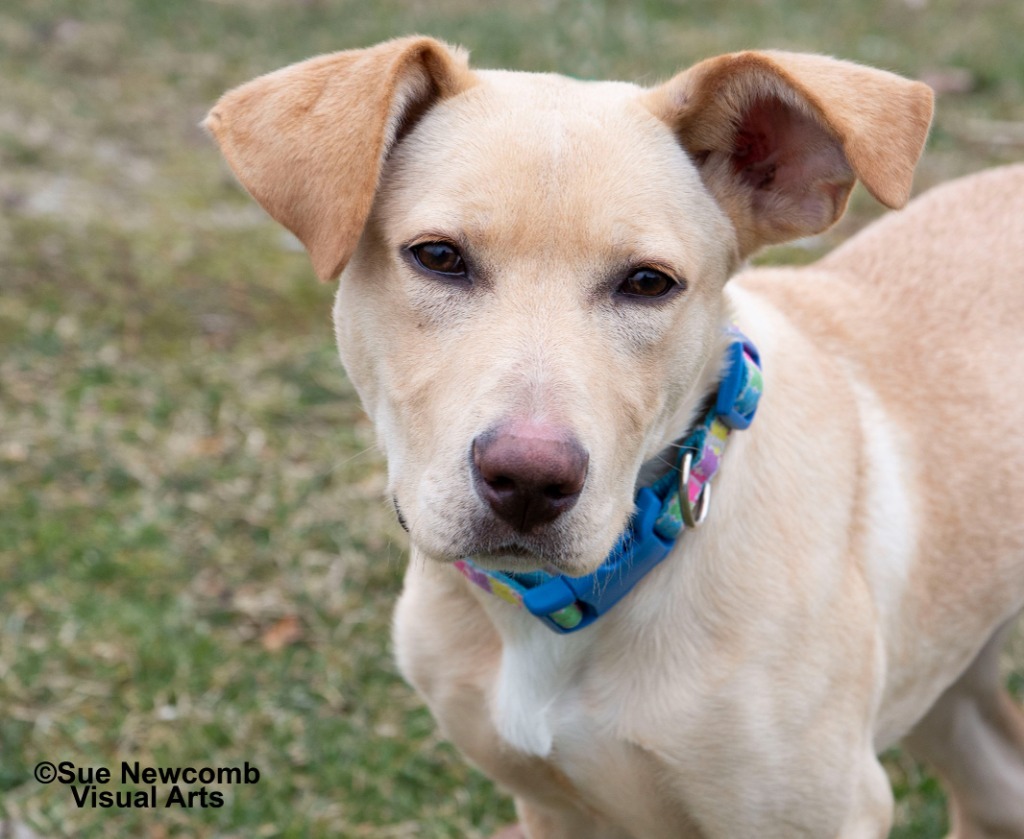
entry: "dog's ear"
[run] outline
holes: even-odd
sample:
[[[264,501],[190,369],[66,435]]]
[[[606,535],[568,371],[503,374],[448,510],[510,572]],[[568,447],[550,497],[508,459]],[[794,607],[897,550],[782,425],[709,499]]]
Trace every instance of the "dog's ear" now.
[[[821,56],[780,52],[743,52],[712,58],[698,64],[644,95],[645,107],[669,125],[699,167],[704,182],[734,223],[742,257],[761,246],[816,233],[827,228],[841,217],[857,177],[876,199],[890,207],[902,207],[909,198],[913,172],[926,138],[931,119],[933,97],[930,87],[886,72]]]
[[[333,279],[342,271],[357,245],[372,203],[383,162],[394,143],[433,104],[475,84],[464,52],[429,38],[413,37],[390,41],[368,49],[339,52],[314,58],[260,77],[225,93],[202,123],[211,132],[240,182],[271,216],[294,233],[307,248],[317,275],[323,280]]]

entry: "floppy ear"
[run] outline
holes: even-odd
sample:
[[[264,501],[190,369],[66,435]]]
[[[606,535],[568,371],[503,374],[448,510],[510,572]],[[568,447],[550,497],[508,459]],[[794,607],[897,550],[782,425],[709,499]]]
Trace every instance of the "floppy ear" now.
[[[372,203],[382,165],[393,144],[436,101],[456,94],[475,83],[464,52],[423,36],[389,41],[368,49],[339,52],[314,58],[260,77],[225,93],[202,123],[211,132],[240,182],[271,216],[294,233],[303,242],[321,281],[335,278],[344,268],[360,237]]]
[[[644,95],[644,105],[670,126],[697,164],[705,184],[731,218],[737,232],[741,256],[747,256],[757,247],[823,231],[841,217],[856,178],[883,204],[894,208],[903,206],[909,198],[914,168],[922,150],[931,120],[933,96],[930,87],[878,70],[821,56],[780,52],[742,52],[705,60]]]

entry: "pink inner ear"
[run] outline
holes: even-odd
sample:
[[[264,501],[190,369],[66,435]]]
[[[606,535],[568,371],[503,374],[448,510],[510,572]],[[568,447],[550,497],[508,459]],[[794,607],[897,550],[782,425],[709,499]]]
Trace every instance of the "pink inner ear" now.
[[[810,116],[775,98],[758,99],[746,110],[738,124],[733,151],[734,172],[751,188],[795,195],[818,188],[834,194],[835,188],[848,181],[852,175],[839,141]]]
[[[758,189],[764,189],[771,185],[776,175],[780,139],[777,125],[778,119],[773,117],[774,112],[783,108],[782,103],[775,102],[775,109],[765,100],[758,100],[743,116],[734,139],[733,162],[734,170],[748,185]]]

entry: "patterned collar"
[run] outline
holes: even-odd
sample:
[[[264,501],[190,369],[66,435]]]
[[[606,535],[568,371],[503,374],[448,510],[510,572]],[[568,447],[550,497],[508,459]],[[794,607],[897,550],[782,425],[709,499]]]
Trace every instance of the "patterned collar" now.
[[[684,529],[699,527],[708,513],[712,478],[717,471],[731,430],[747,429],[753,419],[763,387],[759,355],[752,342],[735,328],[727,330],[733,339],[727,350],[723,374],[714,403],[680,445],[676,467],[647,487],[641,487],[635,497],[635,512],[611,553],[597,570],[581,578],[539,571],[520,573],[494,571],[480,567],[469,558],[453,564],[472,583],[502,599],[527,610],[555,632],[566,634],[587,627],[610,609],[671,551]]]

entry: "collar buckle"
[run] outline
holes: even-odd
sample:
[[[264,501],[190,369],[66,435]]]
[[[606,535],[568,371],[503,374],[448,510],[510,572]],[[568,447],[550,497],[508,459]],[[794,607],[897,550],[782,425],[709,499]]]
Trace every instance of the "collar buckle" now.
[[[655,528],[663,502],[650,488],[644,487],[636,494],[636,510],[626,530],[604,563],[594,572],[583,577],[555,576],[522,592],[522,605],[557,633],[566,634],[586,627],[608,611],[638,583],[646,574],[666,557],[676,541],[662,537]]]
[[[711,493],[711,480],[704,482],[694,503],[690,503],[688,489],[690,482],[694,456],[693,451],[686,451],[683,455],[680,467],[678,487],[680,512],[684,523],[689,529],[694,529],[700,526],[706,518],[710,507]]]

